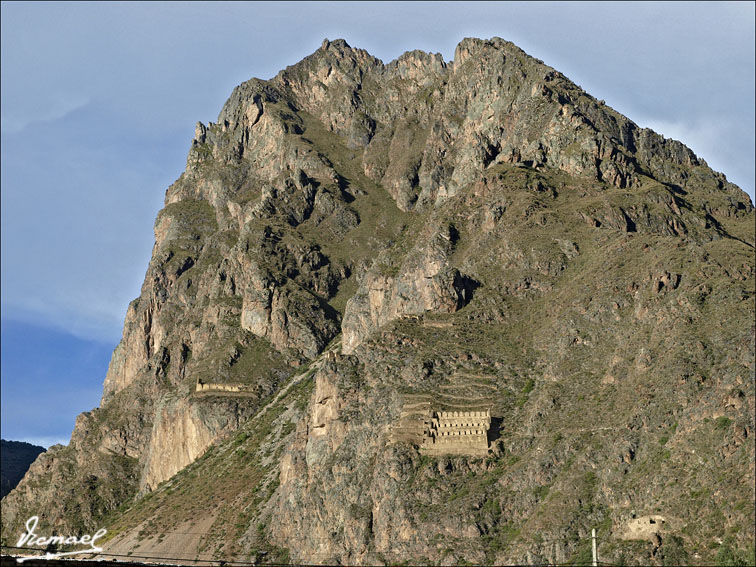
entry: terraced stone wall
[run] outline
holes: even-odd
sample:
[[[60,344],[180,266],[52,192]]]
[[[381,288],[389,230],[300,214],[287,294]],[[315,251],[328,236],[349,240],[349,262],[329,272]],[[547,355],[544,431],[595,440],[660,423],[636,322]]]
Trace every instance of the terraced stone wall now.
[[[484,411],[439,411],[434,413],[428,428],[425,431],[422,449],[440,452],[452,452],[471,453],[488,452],[488,432],[491,422],[490,410]]]

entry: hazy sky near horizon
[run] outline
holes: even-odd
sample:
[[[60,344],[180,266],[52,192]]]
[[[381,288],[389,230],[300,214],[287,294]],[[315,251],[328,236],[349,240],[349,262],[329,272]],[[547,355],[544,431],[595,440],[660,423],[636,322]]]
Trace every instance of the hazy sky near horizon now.
[[[39,3],[3,2],[1,48],[2,265],[3,373],[2,379],[3,437],[18,439],[68,439],[75,414],[72,404],[57,405],[44,391],[74,384],[84,408],[97,405],[109,355],[119,338],[128,301],[138,296],[154,240],[152,226],[167,187],[182,173],[196,121],[213,122],[234,86],[254,76],[266,79],[317,49],[324,38],[342,38],[387,62],[412,49],[439,52],[449,61],[462,37],[504,37],[568,76],[587,91],[643,126],[680,140],[751,195],[754,188],[754,2],[551,3],[387,3]],[[68,416],[65,423],[30,429],[17,414],[12,421],[5,409],[32,402],[42,407],[56,407]],[[39,345],[32,355],[19,345]]]

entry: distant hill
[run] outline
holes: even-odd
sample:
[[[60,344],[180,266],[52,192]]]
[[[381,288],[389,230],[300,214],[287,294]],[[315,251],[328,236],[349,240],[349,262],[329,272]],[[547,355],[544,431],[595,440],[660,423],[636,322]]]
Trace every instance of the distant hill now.
[[[12,441],[3,440],[1,440],[0,459],[0,499],[6,496],[20,481],[39,454],[45,452],[45,448],[24,442]]]

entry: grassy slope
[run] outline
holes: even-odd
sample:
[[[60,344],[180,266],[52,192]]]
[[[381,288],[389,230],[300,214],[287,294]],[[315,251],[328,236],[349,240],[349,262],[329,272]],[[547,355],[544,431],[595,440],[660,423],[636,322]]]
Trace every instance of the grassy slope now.
[[[501,224],[511,223],[492,238],[473,238],[457,202],[447,207],[447,217],[460,231],[458,263],[483,284],[470,305],[453,316],[437,317],[456,322],[452,329],[429,329],[406,321],[393,326],[395,342],[408,341],[420,360],[451,359],[453,353],[465,352],[480,360],[479,371],[497,373],[502,381],[495,410],[504,416],[501,435],[512,459],[497,463],[500,479],[518,475],[538,479],[542,450],[554,457],[547,483],[532,487],[536,504],[522,523],[505,522],[485,535],[490,553],[511,541],[513,531],[533,534],[572,522],[571,517],[594,522],[614,538],[621,532],[621,521],[632,513],[663,513],[674,519],[675,533],[669,544],[669,560],[714,561],[730,554],[729,544],[741,548],[740,558],[754,555],[748,544],[754,510],[745,503],[753,499],[753,450],[749,443],[731,442],[745,426],[754,427],[747,408],[726,407],[727,396],[740,391],[753,400],[753,345],[753,248],[729,237],[708,242],[654,234],[627,233],[584,225],[574,213],[591,207],[596,199],[627,205],[640,198],[608,187],[578,195],[573,188],[556,198],[514,194]],[[554,274],[544,274],[542,269],[510,270],[505,257],[515,247],[528,259],[557,262],[552,243],[565,237],[575,241],[581,254]],[[550,287],[548,294],[527,291],[512,293],[500,283],[529,277]],[[498,495],[501,484],[486,497],[486,472],[477,491],[467,481],[459,485],[474,499],[506,501]],[[603,549],[619,561],[635,544],[612,539]],[[667,272],[681,275],[679,288],[656,291],[655,282]],[[728,224],[732,233],[744,233],[753,223],[753,214]],[[630,467],[614,456],[635,442],[637,446]],[[476,313],[494,315],[492,324],[468,322]],[[556,187],[565,179],[558,173],[548,184]],[[534,221],[522,214],[530,208],[538,211]],[[630,430],[637,420],[643,422],[637,435]],[[634,496],[636,501],[619,499],[619,494]],[[434,470],[434,462],[416,476]],[[433,514],[422,502],[423,515]],[[412,492],[428,490],[427,482]],[[728,445],[735,451],[724,457]]]

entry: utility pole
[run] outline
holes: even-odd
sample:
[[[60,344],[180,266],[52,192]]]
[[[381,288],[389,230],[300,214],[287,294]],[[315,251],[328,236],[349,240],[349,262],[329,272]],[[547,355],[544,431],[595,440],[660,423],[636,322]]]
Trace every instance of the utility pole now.
[[[597,567],[597,553],[596,534],[596,530],[594,527],[592,530],[592,563],[593,567]]]

